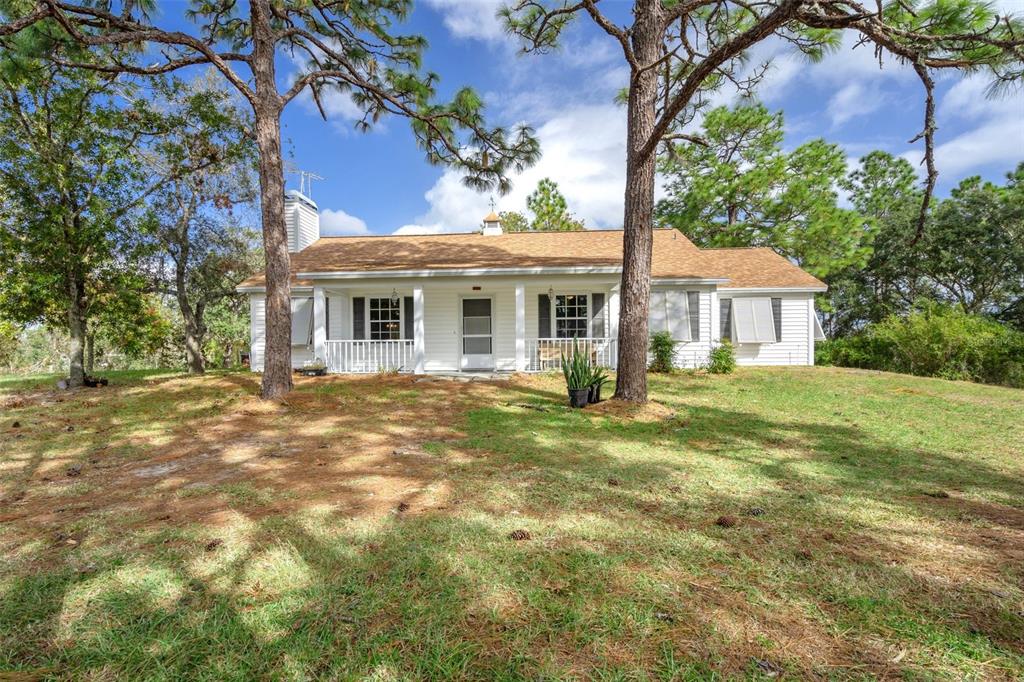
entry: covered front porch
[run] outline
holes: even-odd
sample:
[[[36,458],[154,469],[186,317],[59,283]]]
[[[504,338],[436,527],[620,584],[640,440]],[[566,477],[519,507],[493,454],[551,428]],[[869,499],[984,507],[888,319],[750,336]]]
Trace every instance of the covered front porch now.
[[[561,355],[572,351],[574,341],[595,366],[616,367],[618,295],[616,282],[578,282],[578,278],[571,282],[489,282],[474,284],[429,281],[410,286],[398,281],[346,286],[328,283],[293,292],[293,364],[297,367],[322,363],[328,373],[431,372],[539,372],[559,369]]]

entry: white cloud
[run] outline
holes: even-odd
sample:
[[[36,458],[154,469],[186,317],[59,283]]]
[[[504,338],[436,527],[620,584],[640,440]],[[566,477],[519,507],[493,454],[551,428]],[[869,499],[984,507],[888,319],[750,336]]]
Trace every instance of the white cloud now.
[[[813,63],[787,43],[779,39],[770,39],[757,44],[750,50],[749,70],[767,61],[773,62],[771,68],[758,88],[759,97],[767,103],[779,105],[794,94],[794,90],[810,87],[816,89],[839,91],[855,85],[866,89],[870,86],[876,90],[884,83],[902,83],[911,81],[917,77],[910,66],[900,63],[892,57],[884,57],[881,66],[870,46],[864,45],[856,46],[857,36],[851,32],[845,32],[840,48],[835,52],[826,56],[819,62]]]
[[[364,221],[341,210],[321,209],[320,214],[320,231],[322,236],[359,235],[371,234]]]
[[[987,96],[991,79],[983,75],[979,74],[962,78],[947,91],[939,103],[937,115],[940,120],[951,120],[955,119],[974,120],[1006,116],[1015,116],[1024,120],[1024,96],[1020,91],[992,97]]]
[[[884,98],[878,90],[858,82],[852,82],[841,89],[830,99],[827,109],[833,128],[841,126],[851,119],[873,113],[882,107],[884,103]]]
[[[496,197],[497,210],[525,211],[526,196],[533,191],[541,178],[549,177],[555,181],[566,198],[570,211],[593,228],[621,226],[625,173],[625,111],[614,104],[600,105],[579,105],[567,108],[537,129],[543,155],[538,164],[516,177],[512,192],[504,197]],[[404,234],[477,230],[483,217],[490,211],[488,195],[465,187],[458,172],[448,169],[424,195],[431,208],[413,223],[403,226],[396,232]]]
[[[1002,165],[1007,172],[1024,158],[1024,119],[1017,117],[997,117],[936,146],[935,161],[941,176],[945,178],[961,178],[984,168]],[[923,167],[919,165],[923,157],[923,149],[916,149],[902,154],[923,173]]]
[[[935,161],[942,178],[960,178],[986,169],[1009,170],[1024,158],[1024,95],[1018,92],[1001,97],[990,98],[985,96],[989,80],[981,74],[960,79],[943,95],[937,107],[936,120],[938,129]],[[920,164],[924,151],[919,147],[902,155],[909,160],[924,174]],[[944,131],[960,128],[965,123],[971,127],[958,134],[950,135]]]
[[[505,0],[426,0],[426,4],[436,10],[442,15],[445,26],[455,37],[484,40],[500,40],[507,39],[504,29],[496,14]]]

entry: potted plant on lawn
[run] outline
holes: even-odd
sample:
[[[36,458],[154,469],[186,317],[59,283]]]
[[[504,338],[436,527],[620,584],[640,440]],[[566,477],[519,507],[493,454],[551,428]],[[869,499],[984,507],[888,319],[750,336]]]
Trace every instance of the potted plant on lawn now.
[[[590,391],[592,373],[586,355],[579,350],[576,340],[574,339],[572,352],[569,359],[561,352],[561,367],[566,383],[570,406],[576,408],[584,408],[587,404]]]

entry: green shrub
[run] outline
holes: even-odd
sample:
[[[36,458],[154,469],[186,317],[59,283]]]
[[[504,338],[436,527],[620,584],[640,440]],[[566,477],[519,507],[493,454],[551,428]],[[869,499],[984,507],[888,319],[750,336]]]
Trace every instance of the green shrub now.
[[[856,335],[821,343],[816,350],[816,363],[863,368],[1005,385],[1024,388],[1024,334],[985,317],[966,314],[959,308],[927,303],[906,317],[891,316]]]
[[[726,339],[719,345],[713,348],[710,353],[707,368],[708,372],[714,374],[728,374],[734,372],[736,365],[736,359],[733,345]]]
[[[650,367],[650,371],[662,373],[671,373],[674,369],[674,352],[676,343],[672,338],[669,332],[665,331],[660,331],[651,335],[649,349],[653,357]]]

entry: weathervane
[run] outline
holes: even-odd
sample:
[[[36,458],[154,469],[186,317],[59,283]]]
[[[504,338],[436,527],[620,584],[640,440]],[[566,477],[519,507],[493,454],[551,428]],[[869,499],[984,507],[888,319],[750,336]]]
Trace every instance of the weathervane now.
[[[285,160],[284,164],[285,172],[289,174],[294,174],[299,176],[300,184],[299,192],[312,200],[312,180],[324,180],[325,178],[311,171],[300,170],[294,162]]]
[[[492,212],[495,210],[496,203],[493,195],[491,195],[489,201],[490,208]]]

